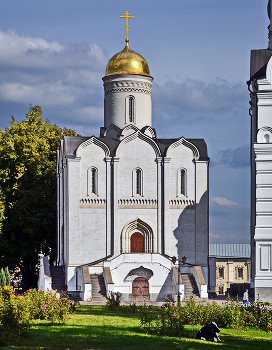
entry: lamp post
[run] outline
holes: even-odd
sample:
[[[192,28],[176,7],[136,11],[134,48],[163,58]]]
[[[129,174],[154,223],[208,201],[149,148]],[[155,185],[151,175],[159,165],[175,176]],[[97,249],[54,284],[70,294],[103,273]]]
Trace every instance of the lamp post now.
[[[186,256],[183,256],[181,260],[181,261],[174,256],[173,255],[172,260],[173,264],[175,265],[178,260],[178,295],[177,300],[179,304],[180,302],[180,287],[179,289],[180,283],[180,271],[182,267],[186,264],[187,258]],[[181,264],[182,262],[183,266]]]

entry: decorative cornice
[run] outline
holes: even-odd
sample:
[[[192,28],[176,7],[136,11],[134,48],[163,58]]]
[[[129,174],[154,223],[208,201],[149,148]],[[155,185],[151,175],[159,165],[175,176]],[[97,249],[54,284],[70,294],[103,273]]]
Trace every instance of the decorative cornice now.
[[[182,145],[191,149],[195,158],[198,159],[200,155],[199,156],[199,151],[196,146],[187,140],[183,137],[182,137],[175,142],[169,146],[166,153],[167,157],[169,157],[171,153],[171,150]]]
[[[151,145],[154,150],[157,157],[160,157],[161,155],[160,149],[155,141],[146,135],[142,134],[143,133],[139,130],[129,135],[122,140],[119,145],[116,151],[116,155],[119,156],[122,146],[129,142],[134,140],[137,138],[138,138],[146,142]]]
[[[195,207],[195,202],[194,200],[184,199],[172,199],[170,200],[169,201],[169,208],[172,209],[194,209]]]
[[[105,209],[106,207],[106,201],[105,199],[91,198],[80,199],[80,208],[100,208]]]
[[[80,144],[77,149],[76,152],[77,157],[81,155],[82,150],[86,147],[87,147],[92,144],[93,144],[101,148],[105,152],[105,156],[110,156],[110,150],[107,145],[100,140],[98,139],[94,136],[92,136],[92,137]]]
[[[130,81],[117,81],[113,82],[106,82],[104,83],[104,87],[105,95],[112,93],[125,92],[136,92],[148,94],[150,95],[151,93],[152,84],[150,83]]]
[[[157,200],[155,199],[144,199],[140,198],[138,199],[134,198],[132,199],[119,199],[118,202],[118,208],[121,209],[141,208],[148,209],[156,209],[157,207]]]

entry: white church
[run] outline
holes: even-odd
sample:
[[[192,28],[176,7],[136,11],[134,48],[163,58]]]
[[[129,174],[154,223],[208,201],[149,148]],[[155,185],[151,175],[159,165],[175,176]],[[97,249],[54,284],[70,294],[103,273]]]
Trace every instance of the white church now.
[[[248,84],[251,100],[250,117],[251,115],[251,244],[252,266],[251,287],[254,289],[255,299],[272,303],[272,200],[272,15],[272,4],[270,0],[268,3],[268,13],[270,18],[269,35],[269,44],[267,49],[251,50],[250,77]]]
[[[195,294],[207,299],[208,285],[208,171],[209,159],[204,139],[187,139],[183,137],[172,139],[158,139],[152,124],[152,111],[151,92],[153,78],[150,74],[148,63],[141,55],[130,49],[128,42],[128,26],[126,26],[126,47],[109,60],[103,80],[104,90],[104,126],[100,128],[100,135],[88,137],[66,137],[62,140],[57,160],[58,206],[57,265],[64,273],[66,290],[71,294],[78,294],[84,301],[97,298],[97,287],[101,293],[104,285],[105,293],[120,292],[124,301],[143,296],[152,301],[163,301],[167,296],[174,300],[178,294],[182,301],[186,296],[186,284],[191,280],[190,289],[196,288]],[[40,282],[42,287],[46,289],[46,283],[53,283],[48,267],[44,275],[48,282]],[[126,12],[124,17],[127,21],[131,16]]]

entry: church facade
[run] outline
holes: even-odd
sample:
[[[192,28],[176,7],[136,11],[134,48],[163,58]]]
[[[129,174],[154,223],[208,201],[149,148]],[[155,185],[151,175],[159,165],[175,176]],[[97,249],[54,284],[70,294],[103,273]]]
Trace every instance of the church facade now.
[[[251,253],[252,265],[251,286],[255,294],[255,299],[266,302],[272,302],[272,263],[271,259],[272,255],[272,44],[271,1],[268,1],[268,13],[270,18],[269,35],[269,44],[267,49],[251,50],[250,79],[248,83],[251,99],[250,103],[251,127]]]
[[[92,298],[93,292],[90,276],[102,274],[108,292],[121,292],[123,300],[130,300],[134,296],[146,296],[151,300],[163,300],[167,296],[173,297],[177,293],[183,294],[182,277],[176,278],[180,259],[186,255],[187,263],[182,265],[182,272],[194,274],[201,296],[207,298],[208,266],[208,167],[209,161],[206,144],[203,139],[187,139],[183,137],[172,139],[159,139],[152,125],[152,113],[151,92],[153,79],[150,74],[148,64],[143,57],[130,49],[127,38],[125,48],[109,60],[103,80],[104,86],[104,125],[100,130],[100,137],[66,137],[62,140],[57,161],[58,205],[58,232],[57,265],[65,267],[67,292],[79,292],[84,300]],[[177,264],[172,257],[177,257]]]

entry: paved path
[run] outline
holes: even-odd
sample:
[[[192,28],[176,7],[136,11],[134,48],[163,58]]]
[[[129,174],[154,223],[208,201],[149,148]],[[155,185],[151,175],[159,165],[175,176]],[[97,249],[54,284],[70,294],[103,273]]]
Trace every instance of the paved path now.
[[[221,306],[225,304],[226,297],[224,296],[215,296],[217,297],[208,299],[208,302],[211,303],[215,302],[216,303]],[[165,302],[143,301],[138,301],[137,300],[136,305],[142,305],[145,303],[146,305],[161,306],[165,303]],[[80,301],[80,304],[83,305],[104,305],[107,303],[103,301]],[[121,302],[121,305],[128,305],[132,302]],[[242,304],[242,298],[239,298],[239,300]],[[234,301],[236,301],[236,298],[233,298]]]

